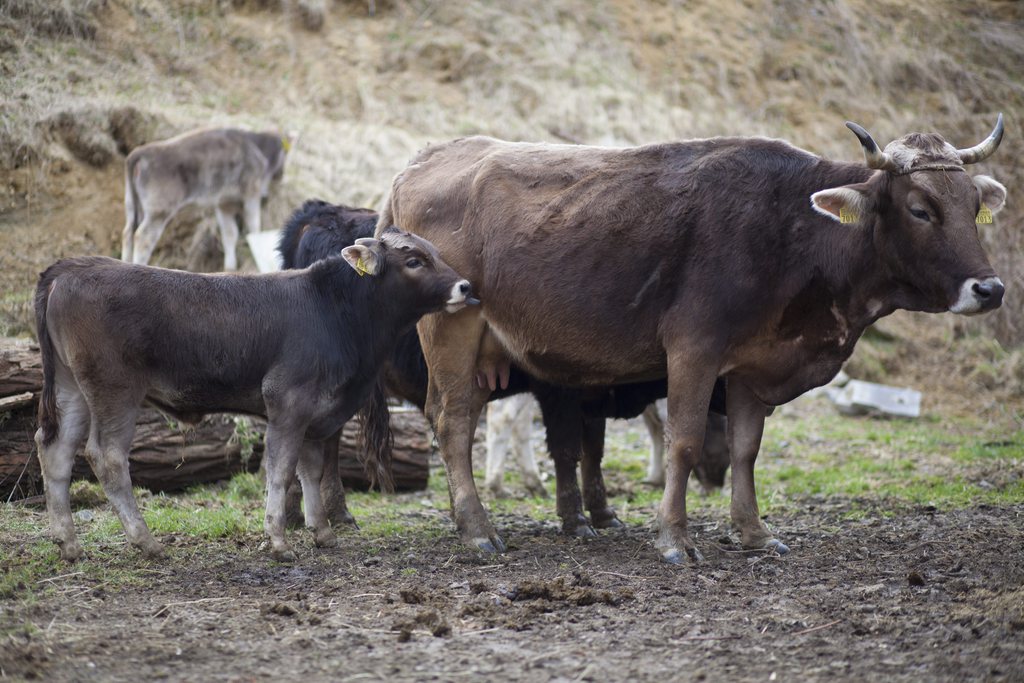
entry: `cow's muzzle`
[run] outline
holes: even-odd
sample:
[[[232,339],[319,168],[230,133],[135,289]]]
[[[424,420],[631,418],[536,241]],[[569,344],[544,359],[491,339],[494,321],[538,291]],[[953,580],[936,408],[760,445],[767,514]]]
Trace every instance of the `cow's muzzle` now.
[[[958,300],[949,308],[950,312],[966,315],[973,315],[983,313],[997,308],[1001,305],[1005,289],[1001,280],[997,277],[989,277],[984,279],[968,278],[960,287]]]
[[[457,311],[467,305],[478,305],[480,300],[472,296],[472,290],[471,283],[467,280],[459,280],[453,287],[446,305],[445,310],[450,313]]]

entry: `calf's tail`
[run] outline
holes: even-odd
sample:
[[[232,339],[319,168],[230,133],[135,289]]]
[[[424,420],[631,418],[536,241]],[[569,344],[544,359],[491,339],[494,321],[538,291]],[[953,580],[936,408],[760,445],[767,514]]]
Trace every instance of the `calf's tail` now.
[[[379,379],[375,384],[371,394],[358,413],[359,429],[358,457],[372,485],[378,485],[381,490],[389,493],[394,491],[393,462],[393,435],[390,425],[390,414],[385,393],[382,387],[382,383]]]
[[[34,302],[38,343],[40,347],[43,373],[43,385],[38,408],[38,420],[42,433],[43,446],[51,444],[57,436],[59,429],[59,416],[56,403],[55,382],[55,356],[53,343],[48,330],[46,318],[48,302],[52,285],[56,278],[55,265],[43,272],[38,283]]]

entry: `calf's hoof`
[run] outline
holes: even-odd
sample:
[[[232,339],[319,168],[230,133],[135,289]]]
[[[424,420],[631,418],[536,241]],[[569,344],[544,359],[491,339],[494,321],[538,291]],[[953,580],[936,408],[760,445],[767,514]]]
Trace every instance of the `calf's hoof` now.
[[[70,542],[55,541],[58,545],[61,560],[66,562],[73,563],[82,558],[84,553],[79,541],[75,540]]]
[[[789,547],[777,539],[772,538],[765,543],[764,547],[768,550],[773,550],[779,555],[784,555],[790,552]]]
[[[526,490],[530,496],[543,498],[549,498],[550,496],[548,491],[541,482],[537,481],[537,482],[526,484]]]
[[[286,564],[291,564],[297,562],[297,557],[294,551],[290,549],[285,549],[281,550],[271,550],[271,556],[275,561]]]
[[[689,548],[684,548],[685,552],[675,548],[664,549],[661,554],[663,560],[669,564],[678,565],[684,564],[687,557],[694,563],[699,563],[704,561],[704,556],[694,547]]]
[[[149,560],[157,561],[166,559],[166,552],[164,546],[157,541],[153,540],[153,541],[144,543],[139,546],[139,548],[143,557]]]
[[[329,529],[314,533],[314,541],[316,546],[320,548],[334,548],[338,546],[338,537]]]

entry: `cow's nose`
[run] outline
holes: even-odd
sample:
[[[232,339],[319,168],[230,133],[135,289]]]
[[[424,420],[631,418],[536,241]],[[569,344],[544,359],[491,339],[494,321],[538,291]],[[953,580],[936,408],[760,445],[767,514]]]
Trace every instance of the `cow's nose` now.
[[[989,310],[1000,306],[1005,291],[1005,287],[999,278],[993,277],[974,283],[972,287],[972,290],[984,309]]]
[[[459,292],[464,295],[466,295],[470,292],[471,286],[469,282],[464,279],[458,286]]]

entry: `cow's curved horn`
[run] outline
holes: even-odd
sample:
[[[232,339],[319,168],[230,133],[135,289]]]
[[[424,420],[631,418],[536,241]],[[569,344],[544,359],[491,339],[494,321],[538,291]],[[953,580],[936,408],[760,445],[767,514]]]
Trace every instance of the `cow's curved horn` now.
[[[864,150],[866,163],[869,168],[893,171],[899,170],[897,166],[889,156],[881,151],[869,133],[861,126],[847,120],[846,125],[858,138]]]
[[[971,148],[957,150],[958,156],[963,164],[970,164],[980,162],[992,154],[998,147],[1001,141],[1004,130],[1003,116],[1000,112],[993,132],[981,143]]]

